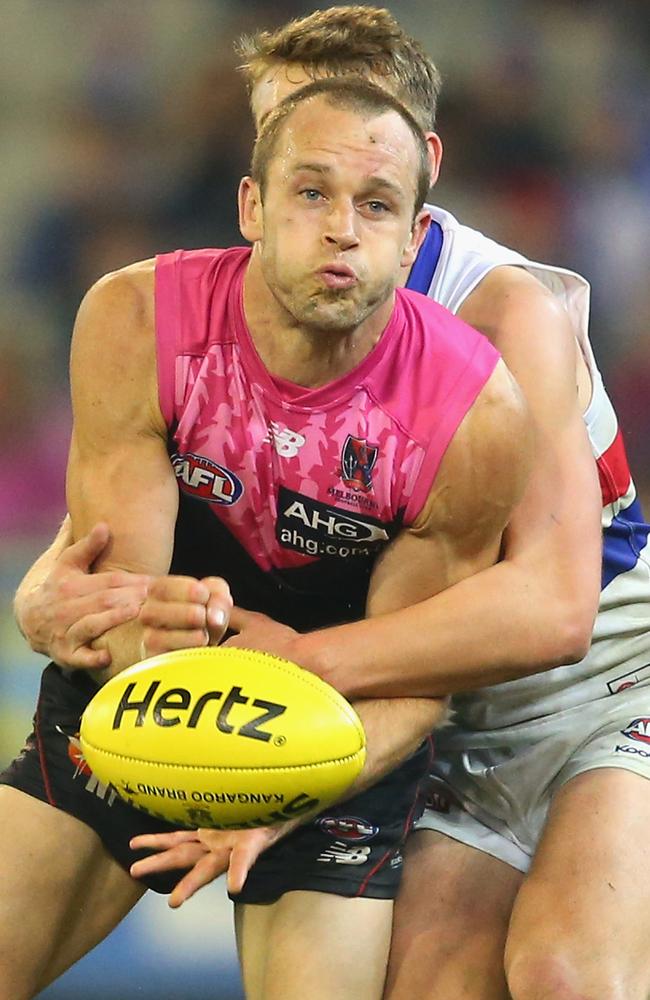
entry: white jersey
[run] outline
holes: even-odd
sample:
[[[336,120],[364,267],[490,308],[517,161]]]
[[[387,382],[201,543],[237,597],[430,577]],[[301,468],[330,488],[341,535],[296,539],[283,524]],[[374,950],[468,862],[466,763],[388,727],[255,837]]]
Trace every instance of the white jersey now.
[[[432,225],[410,275],[408,287],[428,295],[455,313],[488,272],[501,265],[522,266],[553,292],[568,312],[592,379],[592,397],[584,417],[599,475],[603,501],[603,544],[602,589],[591,649],[581,662],[453,697],[452,724],[476,731],[492,730],[548,715],[607,696],[634,684],[650,683],[650,552],[648,545],[649,527],[644,521],[628,466],[618,421],[604,387],[588,338],[589,284],[584,278],[570,271],[533,262],[460,223],[450,213],[429,204]]]

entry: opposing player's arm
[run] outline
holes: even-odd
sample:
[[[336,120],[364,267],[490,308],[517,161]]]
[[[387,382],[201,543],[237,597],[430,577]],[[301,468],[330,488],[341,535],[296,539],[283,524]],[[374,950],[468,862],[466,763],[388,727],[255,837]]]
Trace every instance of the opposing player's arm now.
[[[98,559],[98,568],[156,575],[167,572],[170,563],[177,503],[177,489],[166,449],[166,430],[158,403],[153,311],[153,266],[149,261],[107,276],[90,290],[80,308],[74,332],[71,357],[71,383],[74,423],[67,478],[67,495],[74,538],[86,533],[98,520],[111,524],[112,540]],[[110,630],[99,642],[109,648],[113,671],[138,660],[142,627],[135,621]]]
[[[391,630],[419,628],[423,631],[404,656],[391,643],[386,654],[363,659],[362,671],[330,646],[315,651],[315,670],[349,695],[441,694],[497,683],[580,659],[587,653],[598,602],[601,552],[600,503],[596,471],[578,401],[576,385],[576,340],[566,312],[534,278],[519,269],[501,268],[490,274],[473,294],[463,318],[482,330],[498,346],[526,397],[535,439],[534,464],[525,494],[512,515],[504,537],[503,554],[499,563],[458,582],[418,608],[384,620],[381,627],[388,643]],[[363,637],[360,633],[351,655],[363,655]]]
[[[100,668],[110,666],[109,649],[93,649],[91,643],[109,629],[136,618],[148,592],[150,577],[118,571],[99,573],[90,571],[110,542],[109,526],[100,522],[74,543],[70,518],[67,514],[54,540],[29,569],[17,589],[14,601],[14,612],[18,626],[33,650],[46,655],[62,666],[69,668]]]
[[[441,696],[455,689],[449,662],[440,663],[438,629],[444,629],[448,642],[445,655],[454,660],[454,644],[466,644],[467,632],[474,629],[475,610],[461,598],[462,609],[450,634],[444,614],[445,597],[490,571],[500,557],[504,531],[526,488],[535,449],[532,421],[520,390],[501,361],[459,428],[444,457],[431,494],[415,525],[405,531],[383,552],[372,575],[366,620],[305,635],[298,640],[300,659],[349,697]],[[473,676],[465,669],[462,687],[481,682],[482,659],[477,648]],[[498,662],[500,635],[493,636],[496,648],[486,653]]]

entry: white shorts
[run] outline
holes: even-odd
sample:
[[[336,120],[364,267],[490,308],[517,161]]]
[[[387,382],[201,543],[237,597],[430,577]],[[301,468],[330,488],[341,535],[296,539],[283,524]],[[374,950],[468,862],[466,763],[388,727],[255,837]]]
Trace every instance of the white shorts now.
[[[521,871],[527,873],[542,832],[553,795],[568,781],[580,773],[600,767],[619,768],[650,778],[650,686],[640,684],[607,697],[536,720],[489,731],[468,731],[451,721],[435,733],[435,754],[431,790],[424,813],[415,828],[433,830],[483,851]]]

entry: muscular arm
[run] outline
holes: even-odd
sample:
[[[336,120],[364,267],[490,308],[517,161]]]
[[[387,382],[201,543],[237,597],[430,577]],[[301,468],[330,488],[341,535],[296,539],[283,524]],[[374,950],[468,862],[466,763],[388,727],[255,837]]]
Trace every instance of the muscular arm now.
[[[89,291],[80,308],[74,332],[71,359],[71,381],[74,423],[67,479],[67,496],[74,538],[86,532],[99,520],[111,525],[111,542],[99,558],[97,568],[155,575],[166,572],[170,564],[177,503],[177,488],[166,450],[166,429],[158,406],[153,315],[153,267],[149,261],[107,276]],[[109,648],[113,672],[140,659],[141,626],[135,621],[108,631],[99,643]]]
[[[499,348],[526,397],[534,429],[534,464],[529,484],[506,529],[500,562],[448,583],[453,584],[432,598],[396,614],[388,613],[372,624],[377,642],[369,646],[370,622],[345,627],[345,633],[315,633],[310,651],[312,668],[349,696],[439,695],[497,683],[580,659],[587,653],[598,601],[601,556],[600,507],[596,470],[579,407],[576,386],[576,341],[565,312],[536,280],[518,269],[501,268],[487,277],[468,302],[463,318],[482,329]]]

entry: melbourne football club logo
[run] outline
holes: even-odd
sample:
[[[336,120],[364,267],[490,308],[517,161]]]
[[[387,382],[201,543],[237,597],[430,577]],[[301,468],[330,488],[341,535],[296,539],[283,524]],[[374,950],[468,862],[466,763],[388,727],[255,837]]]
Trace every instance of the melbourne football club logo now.
[[[365,820],[354,816],[346,816],[342,817],[326,816],[318,820],[318,825],[323,832],[339,840],[354,842],[361,842],[373,839],[379,833],[379,828]]]
[[[378,452],[378,446],[371,445],[364,439],[348,435],[344,444],[341,457],[341,477],[345,485],[356,491],[367,492],[372,489],[372,472],[377,460]]]
[[[643,717],[633,720],[627,728],[622,731],[624,735],[631,739],[645,744],[650,745],[650,717]]]

